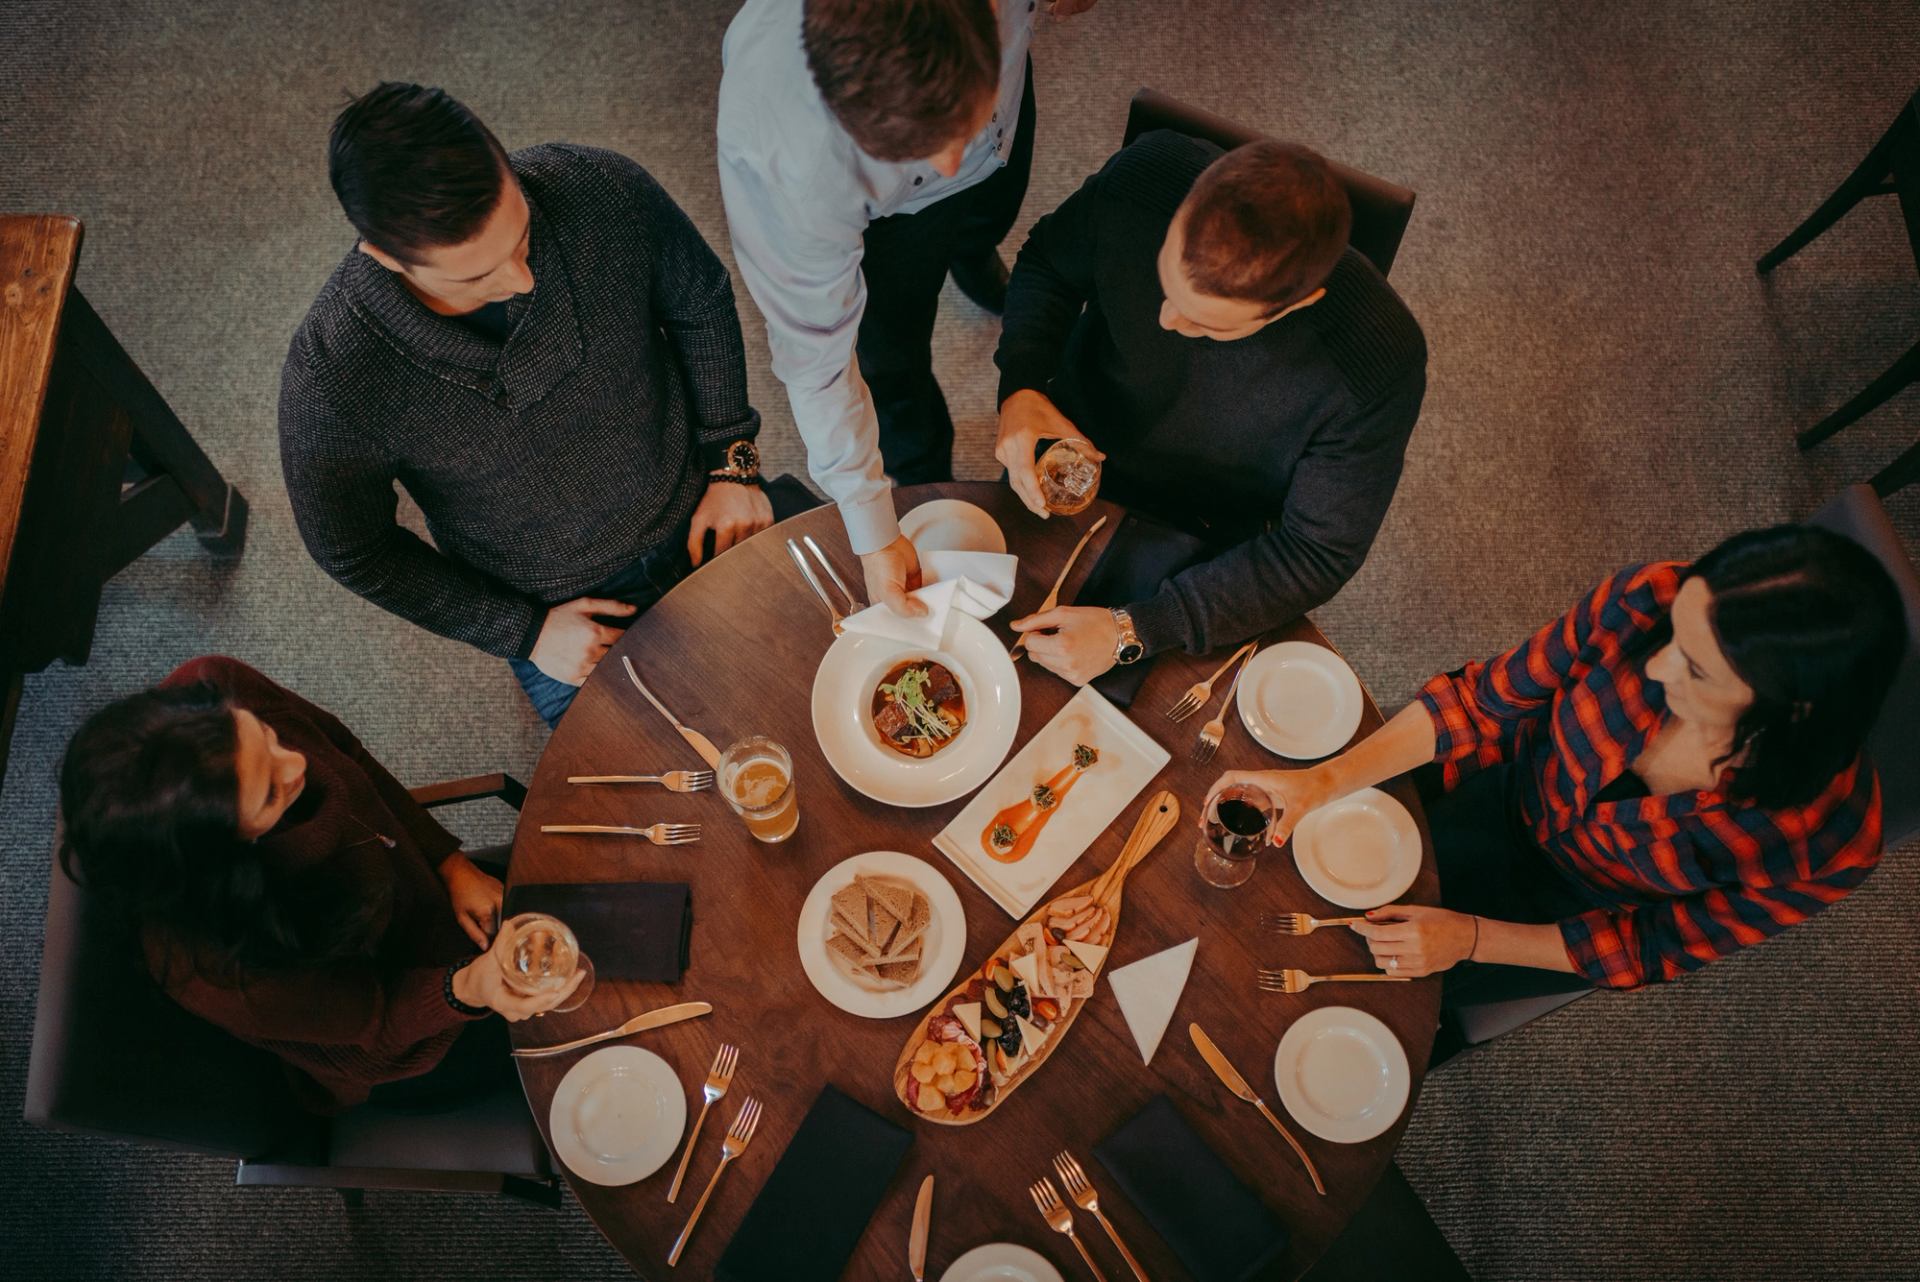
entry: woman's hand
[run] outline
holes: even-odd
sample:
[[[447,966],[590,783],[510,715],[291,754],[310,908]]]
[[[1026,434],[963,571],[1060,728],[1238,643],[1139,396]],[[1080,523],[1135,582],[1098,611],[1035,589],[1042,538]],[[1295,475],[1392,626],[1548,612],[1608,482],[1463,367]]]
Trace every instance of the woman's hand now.
[[[1267,834],[1268,843],[1278,848],[1286,843],[1300,819],[1335,796],[1325,775],[1318,766],[1298,770],[1228,771],[1222,774],[1211,787],[1198,817],[1198,825],[1204,833],[1207,814],[1216,795],[1229,786],[1244,784],[1258,788],[1274,802],[1275,812]]]
[[[507,987],[497,959],[489,951],[455,973],[453,983],[455,996],[466,1005],[490,1008],[510,1022],[519,1022],[531,1017],[539,1016],[569,1000],[586,975],[585,969],[579,969],[563,988],[533,996],[520,995]]]
[[[485,950],[497,928],[503,901],[503,883],[479,868],[464,853],[456,852],[440,863],[439,873],[447,887],[456,920],[478,948]]]
[[[1442,908],[1411,905],[1391,905],[1368,911],[1367,922],[1355,924],[1351,929],[1366,938],[1373,958],[1383,971],[1394,976],[1417,977],[1443,972],[1472,956],[1479,929],[1473,916]]]

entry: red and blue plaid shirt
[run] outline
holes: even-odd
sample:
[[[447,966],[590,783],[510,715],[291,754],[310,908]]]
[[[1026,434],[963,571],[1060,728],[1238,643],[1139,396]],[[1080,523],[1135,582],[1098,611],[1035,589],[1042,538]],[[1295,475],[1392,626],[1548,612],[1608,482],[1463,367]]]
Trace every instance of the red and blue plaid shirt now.
[[[1665,620],[1687,566],[1663,563],[1627,569],[1603,584],[1576,608],[1506,654],[1431,679],[1418,694],[1433,720],[1445,785],[1450,790],[1474,770],[1510,761],[1518,765],[1520,820],[1533,840],[1596,907],[1557,923],[1573,966],[1598,985],[1624,988],[1673,979],[1800,922],[1854,890],[1877,863],[1882,845],[1878,780],[1870,765],[1857,760],[1806,806],[1771,810],[1729,797],[1730,769],[1714,790],[1596,801],[1602,790],[1629,768],[1665,715],[1664,688],[1643,672],[1647,635]]]

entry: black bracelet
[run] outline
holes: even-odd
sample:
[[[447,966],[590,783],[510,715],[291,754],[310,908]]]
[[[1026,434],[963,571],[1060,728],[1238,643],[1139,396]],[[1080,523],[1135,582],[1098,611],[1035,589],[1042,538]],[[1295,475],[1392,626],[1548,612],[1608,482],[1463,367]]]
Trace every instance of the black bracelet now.
[[[763,478],[760,473],[741,474],[722,472],[712,472],[707,475],[710,482],[730,483],[754,486],[762,486]]]
[[[460,1000],[456,995],[454,989],[454,977],[464,964],[456,963],[446,969],[443,979],[443,995],[446,1002],[456,1013],[465,1016],[480,1016],[490,1013],[487,1007],[470,1005]]]

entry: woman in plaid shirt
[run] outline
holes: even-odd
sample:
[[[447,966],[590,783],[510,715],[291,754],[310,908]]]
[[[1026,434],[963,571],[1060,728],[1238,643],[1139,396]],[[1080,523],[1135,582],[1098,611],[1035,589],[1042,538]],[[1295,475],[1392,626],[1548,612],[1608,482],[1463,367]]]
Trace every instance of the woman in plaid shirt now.
[[[1304,813],[1351,791],[1426,765],[1444,794],[1428,809],[1446,906],[1387,905],[1356,927],[1384,971],[1417,977],[1477,963],[1448,977],[1449,1005],[1594,985],[1623,989],[1673,979],[1805,919],[1858,887],[1880,858],[1881,827],[1878,779],[1860,749],[1908,643],[1903,608],[1890,576],[1868,552],[1841,536],[1809,527],[1783,526],[1735,535],[1694,564],[1656,563],[1620,571],[1564,616],[1502,656],[1435,677],[1378,732],[1340,756],[1301,771],[1228,772],[1216,786],[1252,781],[1283,806],[1268,839],[1281,845]]]

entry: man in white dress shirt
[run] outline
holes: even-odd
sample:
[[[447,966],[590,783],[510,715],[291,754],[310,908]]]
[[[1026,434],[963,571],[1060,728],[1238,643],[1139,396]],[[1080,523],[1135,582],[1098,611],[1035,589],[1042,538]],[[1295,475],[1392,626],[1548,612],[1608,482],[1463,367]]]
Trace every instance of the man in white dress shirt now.
[[[950,480],[953,426],[931,367],[931,337],[940,290],[949,271],[970,298],[998,312],[1007,273],[996,248],[1014,223],[1027,183],[1034,120],[1027,54],[1041,0],[747,0],[725,36],[717,131],[721,185],[738,267],[767,324],[774,372],[786,386],[814,479],[840,508],[872,598],[906,614],[920,610],[905,594],[919,584],[918,559],[896,523],[890,485]],[[1053,0],[1050,11],[1064,17],[1090,8],[1094,0]]]

